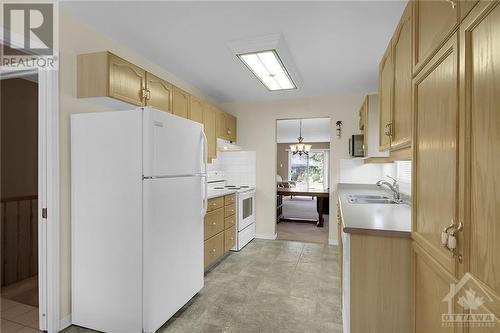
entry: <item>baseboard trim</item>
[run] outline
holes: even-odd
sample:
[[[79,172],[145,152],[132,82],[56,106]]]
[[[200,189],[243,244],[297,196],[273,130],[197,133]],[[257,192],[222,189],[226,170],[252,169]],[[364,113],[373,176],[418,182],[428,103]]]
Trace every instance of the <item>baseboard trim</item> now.
[[[329,239],[328,242],[329,245],[333,245],[337,246],[338,244],[338,240],[336,239]]]
[[[60,320],[59,329],[59,331],[61,331],[71,326],[72,324],[72,319],[71,314],[70,314]]]
[[[255,234],[255,238],[260,239],[270,240],[274,240],[277,239],[277,233],[273,234],[269,234],[257,233]]]

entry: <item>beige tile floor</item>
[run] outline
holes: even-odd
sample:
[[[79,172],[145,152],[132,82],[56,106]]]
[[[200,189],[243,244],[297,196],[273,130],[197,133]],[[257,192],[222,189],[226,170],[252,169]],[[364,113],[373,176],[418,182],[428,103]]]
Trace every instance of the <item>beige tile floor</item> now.
[[[320,244],[285,241],[278,240],[274,241],[254,240],[238,253],[232,253],[216,267],[206,275],[204,289],[159,330],[160,333],[180,332],[187,333],[211,333],[223,332],[248,333],[287,332],[333,333],[342,332],[338,254],[336,247]],[[92,331],[73,326],[63,332],[67,333],[87,333]]]
[[[34,333],[38,332],[38,308],[3,298],[1,300],[1,326],[0,333]]]

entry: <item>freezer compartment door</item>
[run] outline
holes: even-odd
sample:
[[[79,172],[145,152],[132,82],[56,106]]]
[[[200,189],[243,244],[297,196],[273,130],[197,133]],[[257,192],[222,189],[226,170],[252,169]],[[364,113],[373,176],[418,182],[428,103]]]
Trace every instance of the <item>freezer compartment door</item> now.
[[[203,286],[204,273],[203,258],[203,228],[202,203],[203,177],[191,177],[165,178],[145,180],[143,184],[144,192],[144,199],[143,212],[144,216],[143,229],[143,288],[144,292],[143,305],[143,324],[144,332],[154,332],[194,296]]]
[[[117,333],[142,333],[142,235],[142,144],[141,111],[129,111],[75,114],[71,118],[71,211],[72,317],[73,324],[104,332]]]
[[[143,131],[144,135],[143,144],[144,145],[143,170],[144,176],[149,177],[159,176],[192,175],[203,172],[204,165],[203,154],[203,128],[201,124],[162,111],[158,111],[150,108],[145,108],[143,114]]]

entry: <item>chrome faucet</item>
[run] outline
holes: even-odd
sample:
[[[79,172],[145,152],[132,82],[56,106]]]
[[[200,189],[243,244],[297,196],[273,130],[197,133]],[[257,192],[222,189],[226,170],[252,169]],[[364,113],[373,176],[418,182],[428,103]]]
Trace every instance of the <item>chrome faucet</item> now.
[[[377,186],[381,187],[382,185],[386,185],[393,193],[394,199],[398,201],[400,200],[400,192],[398,180],[388,175],[386,176],[391,179],[392,179],[393,183],[391,185],[389,182],[382,180],[377,181],[376,184]]]

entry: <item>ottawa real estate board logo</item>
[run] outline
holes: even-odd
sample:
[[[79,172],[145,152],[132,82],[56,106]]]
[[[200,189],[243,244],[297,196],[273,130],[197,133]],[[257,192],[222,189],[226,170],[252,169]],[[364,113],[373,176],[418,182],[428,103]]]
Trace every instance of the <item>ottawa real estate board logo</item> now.
[[[457,327],[486,327],[491,328],[496,327],[497,321],[496,315],[487,309],[494,306],[495,302],[491,295],[477,282],[474,279],[470,273],[466,273],[459,282],[450,284],[450,289],[448,294],[441,300],[447,304],[448,312],[442,314],[442,325],[445,327],[459,326]]]
[[[56,69],[57,63],[57,28],[56,2],[21,2],[2,2],[2,26],[3,30],[2,43],[1,65],[5,67],[22,68]]]

